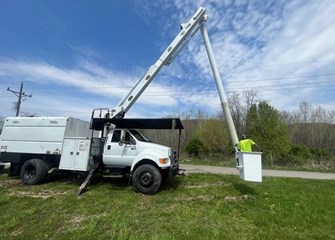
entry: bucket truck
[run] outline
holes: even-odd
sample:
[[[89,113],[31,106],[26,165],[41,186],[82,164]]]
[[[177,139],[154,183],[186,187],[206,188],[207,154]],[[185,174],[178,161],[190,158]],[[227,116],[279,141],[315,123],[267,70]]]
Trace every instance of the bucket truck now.
[[[125,115],[160,71],[164,65],[168,66],[199,28],[202,34],[211,65],[232,140],[235,147],[239,143],[229,109],[218,70],[214,59],[205,24],[207,17],[206,10],[200,7],[188,22],[181,24],[181,30],[175,38],[158,59],[124,98],[113,109],[105,108],[93,109],[90,122],[84,121],[70,117],[12,117],[5,120],[2,136],[1,155],[1,161],[11,163],[9,172],[10,176],[20,175],[22,181],[26,184],[37,184],[45,181],[48,175],[56,171],[63,171],[88,172],[87,177],[79,189],[79,195],[90,181],[95,172],[99,172],[107,176],[115,177],[129,175],[129,179],[136,191],[146,194],[155,194],[161,186],[163,179],[170,178],[180,174],[178,152],[169,147],[152,143],[136,129],[178,129],[180,137],[183,126],[179,118],[163,119],[130,119],[124,118]],[[239,162],[238,167],[242,173],[240,177],[245,178],[243,162],[249,162],[245,158],[238,156]]]

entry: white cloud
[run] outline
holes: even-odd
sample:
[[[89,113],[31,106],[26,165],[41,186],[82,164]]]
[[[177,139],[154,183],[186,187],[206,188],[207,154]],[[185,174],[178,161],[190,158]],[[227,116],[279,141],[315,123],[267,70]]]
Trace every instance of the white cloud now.
[[[278,109],[296,108],[301,100],[330,107],[335,98],[328,92],[335,91],[332,81],[335,71],[335,14],[335,2],[330,0],[311,1],[295,0],[248,1],[194,0],[181,1],[177,0],[141,1],[137,3],[138,13],[149,24],[153,21],[157,21],[163,25],[160,31],[163,37],[159,43],[163,49],[169,45],[166,39],[173,39],[178,32],[179,23],[186,22],[193,14],[199,6],[205,6],[210,17],[206,23],[223,82],[228,91],[234,90],[241,91],[247,89],[255,88],[259,90],[259,97],[270,101]],[[0,79],[9,78],[33,82],[42,85],[50,84],[79,91],[81,95],[88,94],[92,104],[87,106],[87,110],[94,106],[114,107],[135,84],[145,72],[139,65],[125,72],[108,68],[93,59],[101,60],[103,55],[86,46],[70,46],[74,53],[80,54],[75,67],[71,68],[59,66],[42,61],[5,59],[0,59]],[[129,114],[148,116],[152,114],[161,114],[180,107],[195,106],[215,112],[220,109],[220,105],[204,45],[199,31],[175,60],[173,64],[161,72],[132,108]],[[69,95],[64,94],[64,99],[52,104],[64,108],[68,105],[71,110],[80,109],[81,101],[72,105]]]
[[[332,96],[325,97],[323,102],[319,101],[325,90],[331,88],[335,91],[335,86],[331,84],[331,76],[327,77],[327,74],[335,74],[335,50],[335,14],[335,2],[327,0],[319,1],[305,1],[301,0],[285,1],[270,1],[266,2],[254,1],[225,2],[221,1],[176,1],[171,1],[171,7],[176,9],[171,17],[166,19],[175,22],[176,15],[180,22],[186,21],[201,4],[205,7],[209,15],[207,26],[223,81],[228,90],[242,90],[254,88],[259,90],[260,97],[269,100],[271,104],[280,109],[284,109],[297,107],[300,101],[306,101],[317,104],[329,105],[333,100]],[[176,64],[183,66],[180,70],[191,67],[193,73],[188,75],[188,79],[193,79],[198,86],[203,83],[204,77],[208,80],[213,78],[201,37],[195,37],[179,57]],[[320,80],[326,84],[319,84]]]
[[[27,111],[45,114],[62,114],[67,115],[71,113],[78,115],[89,112],[94,108],[103,107],[113,108],[133,87],[139,79],[138,76],[128,75],[126,73],[109,70],[88,60],[84,60],[80,61],[75,69],[63,68],[43,62],[35,61],[18,61],[11,59],[0,59],[0,72],[3,78],[10,77],[11,79],[38,84],[39,88],[33,89],[35,93],[33,99],[25,103]],[[174,95],[175,89],[174,83],[169,85],[157,83],[152,83],[148,88],[136,102],[137,108],[141,109],[141,104],[147,108],[168,107],[175,107],[178,101]],[[2,102],[11,102],[16,98],[8,94]],[[58,88],[67,90],[64,92],[53,92]],[[143,115],[132,110],[131,115]],[[49,103],[45,105],[39,104],[42,102]],[[10,107],[7,105],[7,115]],[[0,82],[0,86],[4,87],[3,83]],[[2,108],[5,108],[3,104]]]

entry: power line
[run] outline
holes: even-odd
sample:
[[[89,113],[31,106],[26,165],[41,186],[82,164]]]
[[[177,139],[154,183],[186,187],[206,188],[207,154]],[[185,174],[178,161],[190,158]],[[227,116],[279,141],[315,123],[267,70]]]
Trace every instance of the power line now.
[[[335,73],[332,73],[328,74],[322,74],[314,75],[296,76],[278,77],[274,78],[270,78],[256,79],[252,79],[237,81],[226,81],[226,83],[234,83],[249,82],[264,81],[281,80],[291,79],[298,78],[314,78],[331,76],[335,76]]]
[[[23,82],[21,82],[20,90],[19,92],[17,91],[11,90],[8,86],[7,91],[13,92],[12,93],[18,97],[18,101],[16,107],[16,117],[19,116],[20,108],[22,97],[30,97],[31,99],[32,95],[33,94],[28,95],[23,92]]]

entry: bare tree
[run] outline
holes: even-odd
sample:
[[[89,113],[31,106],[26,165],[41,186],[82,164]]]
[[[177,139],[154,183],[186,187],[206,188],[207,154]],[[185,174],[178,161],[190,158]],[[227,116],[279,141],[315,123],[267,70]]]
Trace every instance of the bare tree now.
[[[289,127],[290,131],[290,137],[292,142],[296,144],[302,144],[314,148],[326,148],[334,152],[335,152],[335,111],[328,111],[324,108],[320,106],[314,107],[308,102],[302,101],[299,106],[299,109],[291,112],[282,112],[282,115]]]
[[[228,99],[231,112],[232,116],[236,129],[237,133],[240,135],[244,133],[245,133],[245,128],[246,116],[248,111],[252,105],[260,101],[260,100],[257,96],[257,91],[254,89],[250,89],[252,90],[247,90],[240,93],[234,91],[230,93]]]

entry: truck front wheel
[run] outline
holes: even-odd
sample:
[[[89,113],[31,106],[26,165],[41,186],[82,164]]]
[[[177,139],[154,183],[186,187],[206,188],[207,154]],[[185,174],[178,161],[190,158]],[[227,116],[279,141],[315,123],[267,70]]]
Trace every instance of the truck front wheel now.
[[[140,166],[135,170],[133,177],[133,186],[136,191],[145,194],[153,194],[157,192],[160,187],[162,181],[162,177],[160,171],[154,166],[149,164],[145,164]]]
[[[24,184],[32,185],[37,184],[42,182],[46,179],[47,173],[47,166],[43,160],[39,159],[30,159],[24,163],[21,169],[20,175],[21,179]]]

